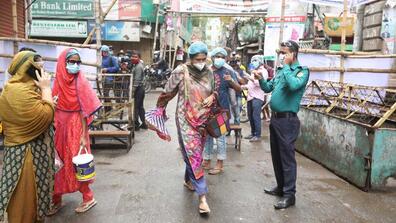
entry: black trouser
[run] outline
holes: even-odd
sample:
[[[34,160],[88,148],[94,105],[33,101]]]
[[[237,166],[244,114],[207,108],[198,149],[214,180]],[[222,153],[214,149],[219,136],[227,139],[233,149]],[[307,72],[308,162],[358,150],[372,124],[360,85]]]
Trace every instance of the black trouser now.
[[[272,160],[276,179],[278,188],[283,191],[284,196],[293,196],[296,192],[296,185],[297,169],[295,157],[295,146],[294,144],[299,134],[300,126],[300,122],[297,116],[295,117],[287,117],[283,118],[271,117],[270,128],[270,140]]]
[[[139,122],[139,117],[142,124],[145,124],[145,112],[144,105],[145,91],[143,86],[139,86],[135,88],[134,93],[134,117],[135,127],[137,127],[140,125]]]

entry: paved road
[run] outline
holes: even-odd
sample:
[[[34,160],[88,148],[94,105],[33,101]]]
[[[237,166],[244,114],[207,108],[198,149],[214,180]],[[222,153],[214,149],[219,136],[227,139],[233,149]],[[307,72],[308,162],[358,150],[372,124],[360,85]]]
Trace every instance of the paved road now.
[[[263,142],[254,144],[244,141],[241,152],[236,151],[230,146],[228,150],[228,159],[225,165],[225,172],[218,176],[208,176],[209,191],[208,200],[213,213],[208,217],[200,217],[197,211],[198,202],[196,195],[188,191],[183,187],[184,165],[178,148],[174,118],[175,101],[169,105],[169,128],[172,133],[173,138],[171,142],[160,141],[153,132],[147,131],[137,132],[135,147],[127,154],[121,150],[108,150],[94,151],[98,176],[93,188],[99,204],[88,213],[77,215],[73,211],[80,201],[81,197],[78,193],[65,196],[64,201],[65,207],[55,216],[47,220],[52,223],[69,223],[150,222],[163,222],[167,223],[180,222],[213,222],[217,223],[242,222],[344,222],[348,223],[375,222],[396,222],[396,181],[392,180],[387,188],[382,191],[367,193],[363,192],[307,158],[297,154],[298,169],[297,196],[297,205],[287,210],[281,211],[275,211],[273,205],[276,199],[263,193],[263,186],[274,185],[274,179],[268,141],[268,125],[263,126],[264,132]],[[146,108],[151,108],[155,103],[156,93],[147,95]],[[248,126],[244,125],[243,133],[248,134]]]

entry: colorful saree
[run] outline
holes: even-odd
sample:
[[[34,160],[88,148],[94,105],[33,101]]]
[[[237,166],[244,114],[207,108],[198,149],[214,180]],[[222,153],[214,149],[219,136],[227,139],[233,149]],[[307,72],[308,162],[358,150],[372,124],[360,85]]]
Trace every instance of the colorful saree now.
[[[179,142],[186,164],[186,180],[190,179],[194,186],[198,194],[205,194],[207,191],[206,184],[203,179],[204,173],[202,166],[203,159],[202,154],[205,142],[205,136],[202,130],[203,126],[207,120],[210,113],[210,108],[206,108],[202,107],[202,102],[213,93],[214,85],[213,75],[211,71],[206,68],[201,72],[191,65],[180,65],[173,72],[165,87],[165,91],[160,96],[157,103],[157,107],[165,107],[172,98],[178,94],[178,99],[176,113],[176,122]],[[188,68],[189,76],[187,79],[185,73]]]

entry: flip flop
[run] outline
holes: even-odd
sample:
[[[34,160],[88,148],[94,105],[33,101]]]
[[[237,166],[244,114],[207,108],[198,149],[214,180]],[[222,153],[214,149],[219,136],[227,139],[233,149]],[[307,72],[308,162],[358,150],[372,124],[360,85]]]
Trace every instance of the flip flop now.
[[[79,205],[75,210],[75,212],[79,213],[83,213],[88,211],[89,210],[97,204],[97,201],[94,199],[92,199],[92,200],[88,202],[84,202]]]
[[[207,203],[205,202],[201,202],[199,206],[199,213],[202,214],[209,214],[211,211]]]
[[[223,168],[214,168],[210,170],[209,170],[208,174],[212,175],[216,175],[221,173],[225,171],[224,170]]]
[[[191,182],[184,182],[184,186],[191,191],[195,191],[195,189],[193,185],[192,186]]]

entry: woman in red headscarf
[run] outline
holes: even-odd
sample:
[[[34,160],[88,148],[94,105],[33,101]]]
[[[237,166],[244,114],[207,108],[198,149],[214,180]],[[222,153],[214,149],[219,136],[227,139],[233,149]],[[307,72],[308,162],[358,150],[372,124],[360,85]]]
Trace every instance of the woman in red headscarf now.
[[[53,207],[50,214],[55,214],[62,206],[62,194],[71,193],[78,191],[82,193],[83,201],[75,210],[77,213],[86,212],[97,203],[89,186],[92,181],[84,182],[77,181],[72,161],[72,158],[77,155],[81,146],[85,146],[90,154],[90,148],[88,130],[88,126],[92,121],[92,115],[101,107],[101,103],[85,77],[80,70],[81,61],[79,52],[75,49],[70,48],[63,51],[59,57],[57,63],[56,75],[53,92],[53,96],[58,98],[55,114],[55,146],[61,159],[63,160],[64,165],[55,176],[55,185],[53,199]]]

